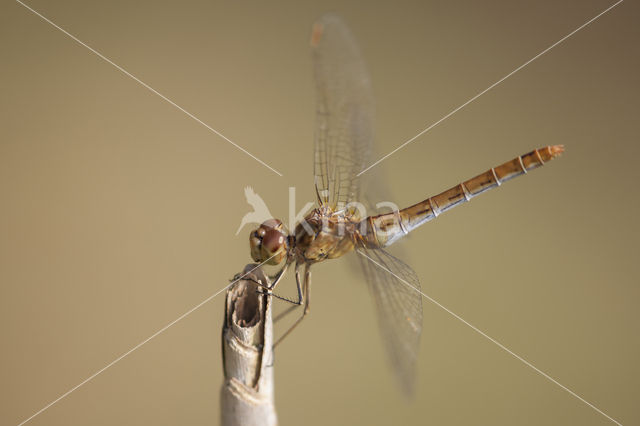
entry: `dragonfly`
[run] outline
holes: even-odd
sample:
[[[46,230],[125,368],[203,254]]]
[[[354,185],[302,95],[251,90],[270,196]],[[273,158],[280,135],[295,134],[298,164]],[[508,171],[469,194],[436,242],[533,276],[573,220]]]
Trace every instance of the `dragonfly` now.
[[[310,311],[311,266],[329,259],[334,259],[351,252],[356,252],[372,297],[384,346],[394,373],[402,390],[410,396],[414,391],[415,373],[422,328],[422,298],[419,278],[412,268],[384,249],[425,223],[480,194],[539,167],[560,155],[564,149],[562,145],[546,146],[515,158],[409,207],[371,216],[363,215],[361,210],[362,178],[358,175],[368,164],[373,145],[374,103],[369,75],[356,41],[344,21],[336,15],[330,14],[321,17],[312,27],[311,45],[316,87],[316,124],[314,142],[314,174],[317,205],[290,233],[279,219],[271,218],[250,233],[250,248],[253,261],[279,266],[267,288],[270,295],[290,266],[294,265],[298,299],[290,301],[303,308],[301,315],[276,344],[292,331]]]

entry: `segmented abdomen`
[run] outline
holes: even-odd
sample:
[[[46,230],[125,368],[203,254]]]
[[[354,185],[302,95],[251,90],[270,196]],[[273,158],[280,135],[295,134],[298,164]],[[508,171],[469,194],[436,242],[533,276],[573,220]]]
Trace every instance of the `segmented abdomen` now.
[[[547,162],[560,155],[565,149],[561,144],[537,149],[491,169],[479,175],[461,183],[439,194],[402,210],[376,216],[371,216],[365,219],[365,226],[358,228],[365,232],[361,239],[367,247],[384,247],[393,243],[419,226],[431,220],[450,209],[469,200],[479,194],[500,185],[506,181],[543,165]]]

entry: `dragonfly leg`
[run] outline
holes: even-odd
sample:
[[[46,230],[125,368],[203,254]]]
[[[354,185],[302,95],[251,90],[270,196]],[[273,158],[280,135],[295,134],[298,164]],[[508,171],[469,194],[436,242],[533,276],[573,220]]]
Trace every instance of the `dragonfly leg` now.
[[[305,272],[304,281],[301,288],[299,280],[299,274],[297,274],[298,288],[300,296],[300,303],[304,302],[304,309],[302,314],[286,332],[273,344],[274,349],[278,344],[282,342],[305,317],[309,313],[310,309],[310,300],[309,293],[311,278],[311,274],[309,265],[305,265]]]
[[[278,299],[289,303],[293,305],[289,308],[296,308],[302,304],[288,298],[284,296],[280,296],[272,292],[264,291],[260,290],[256,290],[257,293],[269,296],[272,296]]]
[[[288,261],[274,276],[269,277],[269,281],[272,285],[267,285],[256,279],[248,273],[242,274],[236,274],[232,281],[236,281],[243,280],[251,281],[260,287],[265,289],[269,291],[269,292],[273,290],[283,277],[289,265]]]
[[[269,278],[271,285],[269,286],[260,282],[249,276],[244,278],[253,282],[260,287],[265,289],[265,291],[258,289],[257,293],[275,297],[279,299],[295,305],[297,306],[301,305],[301,298],[300,287],[298,283],[298,300],[297,302],[286,297],[277,295],[278,294],[273,293],[273,290],[282,279],[290,263],[286,263],[275,275]],[[298,268],[298,264],[296,267],[296,281],[299,281],[298,274],[299,276]]]
[[[294,304],[282,312],[273,319],[273,322],[276,323],[290,313],[294,311],[297,307],[302,305],[303,299],[302,288],[300,274],[301,264],[296,263],[295,271],[295,275],[296,283],[298,294],[298,300],[297,302],[287,299],[286,301]],[[280,296],[273,295],[281,299]]]
[[[269,281],[271,282],[271,287],[263,286],[269,290],[273,290],[283,277],[290,264],[290,262],[286,262],[282,268],[275,275],[271,277],[269,277]]]

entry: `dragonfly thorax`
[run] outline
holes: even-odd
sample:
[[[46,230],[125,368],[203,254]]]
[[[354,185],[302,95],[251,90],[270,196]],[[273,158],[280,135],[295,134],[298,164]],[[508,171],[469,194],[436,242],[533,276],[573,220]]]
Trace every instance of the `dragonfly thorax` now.
[[[308,263],[312,263],[319,262],[326,259],[337,258],[348,252],[352,251],[354,247],[354,235],[355,223],[343,215],[334,215],[320,208],[314,210],[302,221],[296,226],[294,234],[295,247],[294,248],[297,258]]]

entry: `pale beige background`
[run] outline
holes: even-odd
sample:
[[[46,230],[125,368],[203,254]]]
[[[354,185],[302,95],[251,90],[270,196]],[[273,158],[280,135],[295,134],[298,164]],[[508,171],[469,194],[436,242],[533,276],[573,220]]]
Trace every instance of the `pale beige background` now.
[[[298,206],[312,197],[311,157],[314,120],[313,87],[307,39],[312,21],[326,10],[339,11],[351,25],[371,70],[377,103],[376,144],[383,155],[612,4],[607,1],[548,1],[300,2],[124,2],[31,0],[30,5],[280,171],[280,178],[19,5],[5,0],[0,9],[0,109],[0,423],[14,426],[216,291],[249,261],[246,227],[235,237],[241,217],[248,211],[242,187],[252,184],[278,216],[286,217],[288,186],[298,186]],[[640,423],[640,325],[638,277],[638,86],[638,5],[628,0],[386,161],[389,180],[400,204],[413,203],[535,147],[565,142],[568,153],[560,160],[429,223],[403,244],[422,282],[424,291],[627,426]],[[315,267],[312,317],[278,350],[276,363],[277,403],[281,424],[446,425],[607,425],[611,422],[428,301],[424,303],[424,328],[416,399],[410,404],[401,398],[387,369],[364,285],[342,260]],[[219,339],[224,298],[219,296],[31,421],[31,425],[217,425],[221,379]]]

